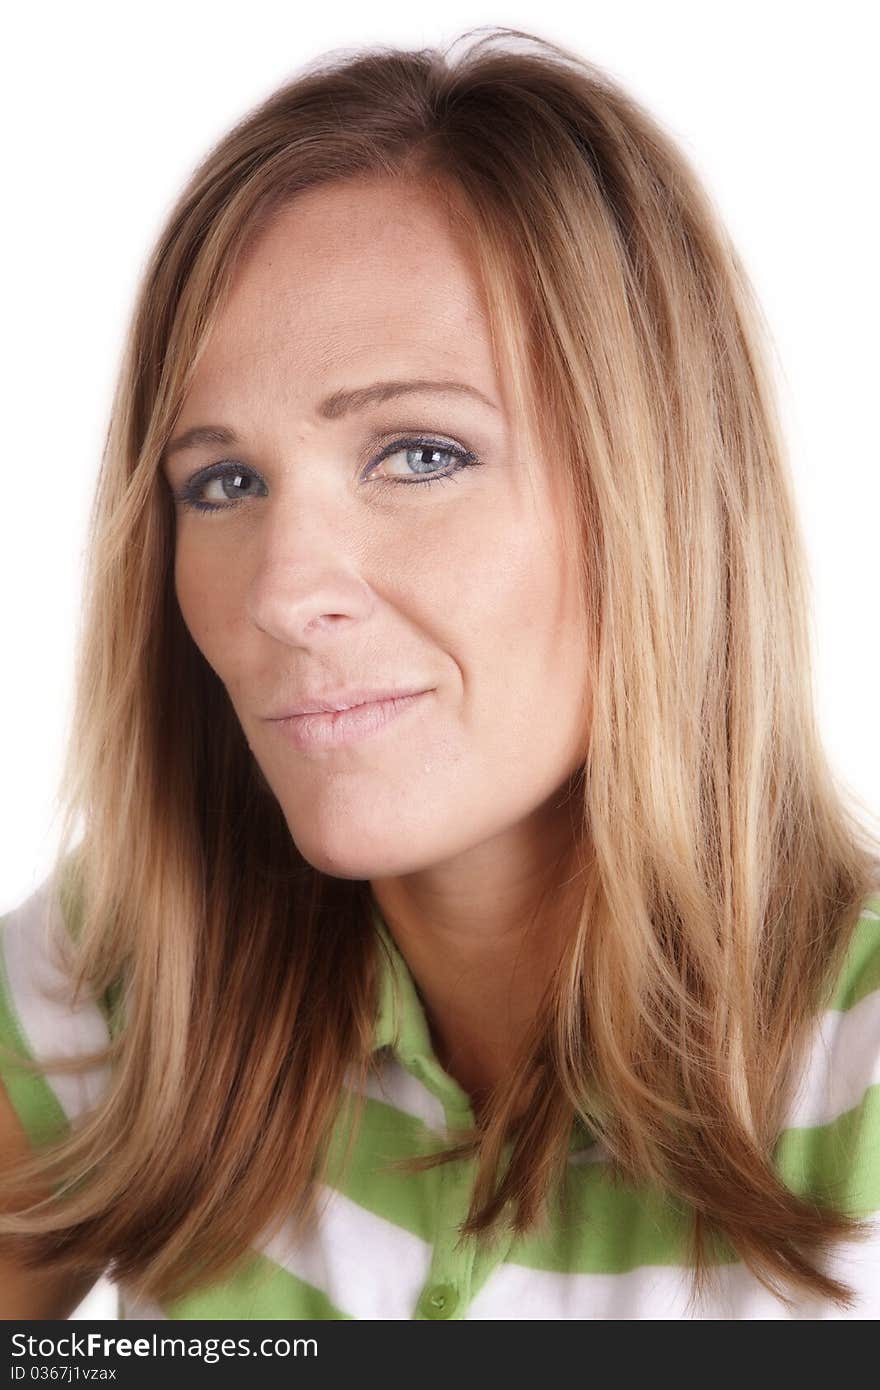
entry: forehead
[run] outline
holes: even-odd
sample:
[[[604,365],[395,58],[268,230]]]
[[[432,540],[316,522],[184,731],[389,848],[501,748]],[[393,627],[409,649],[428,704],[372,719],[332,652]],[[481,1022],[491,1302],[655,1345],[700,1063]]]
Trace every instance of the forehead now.
[[[439,196],[413,182],[351,180],[307,191],[278,213],[240,264],[191,386],[200,395],[222,376],[225,389],[232,374],[239,383],[293,385],[299,392],[346,367],[371,371],[379,359],[389,368],[440,376],[448,369],[489,393],[498,387],[483,293],[476,267]]]

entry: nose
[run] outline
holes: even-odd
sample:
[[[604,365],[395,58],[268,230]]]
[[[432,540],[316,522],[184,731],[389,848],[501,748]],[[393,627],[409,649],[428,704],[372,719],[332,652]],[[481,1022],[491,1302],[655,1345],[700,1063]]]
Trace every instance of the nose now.
[[[251,617],[257,627],[278,640],[295,645],[330,640],[369,618],[376,604],[376,595],[365,576],[363,545],[359,545],[352,517],[337,497],[335,503],[327,496],[320,505],[312,495],[308,505],[301,495],[298,505],[278,506],[260,527],[260,554],[251,580],[249,602]]]

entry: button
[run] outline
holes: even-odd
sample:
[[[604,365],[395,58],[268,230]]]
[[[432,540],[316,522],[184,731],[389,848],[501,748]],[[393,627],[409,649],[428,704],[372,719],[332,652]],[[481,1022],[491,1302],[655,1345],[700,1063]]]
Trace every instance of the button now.
[[[427,1289],[422,1298],[422,1310],[426,1317],[433,1319],[444,1319],[450,1317],[458,1304],[458,1292],[453,1284],[438,1284]]]

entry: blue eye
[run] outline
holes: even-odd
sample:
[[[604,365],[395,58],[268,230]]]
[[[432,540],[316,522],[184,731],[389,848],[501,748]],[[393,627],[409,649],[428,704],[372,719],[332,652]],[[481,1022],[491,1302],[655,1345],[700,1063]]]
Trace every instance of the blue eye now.
[[[458,472],[482,462],[474,452],[431,438],[409,438],[392,442],[369,465],[364,479],[382,486],[423,486],[438,482],[454,481]],[[186,508],[204,513],[213,513],[231,510],[252,494],[251,484],[259,481],[256,473],[246,466],[233,462],[222,462],[200,471],[193,475],[174,499]],[[406,454],[406,467],[415,469],[413,475],[372,478],[371,474],[386,459],[397,454]],[[237,495],[225,504],[203,501],[202,493],[207,484],[214,481],[233,484]],[[444,468],[434,467],[435,455],[446,456],[454,462]]]

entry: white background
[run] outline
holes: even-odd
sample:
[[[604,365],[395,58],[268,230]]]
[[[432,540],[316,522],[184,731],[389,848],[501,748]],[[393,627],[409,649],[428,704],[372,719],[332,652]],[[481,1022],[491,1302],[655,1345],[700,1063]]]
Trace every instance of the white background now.
[[[880,309],[876,249],[877,120],[875,7],[857,0],[820,4],[619,0],[481,5],[456,3],[300,5],[259,0],[241,4],[155,0],[143,7],[80,2],[19,6],[7,16],[2,75],[5,214],[0,232],[6,329],[3,334],[5,504],[0,510],[4,668],[0,689],[4,791],[0,845],[0,913],[18,904],[43,880],[58,834],[53,801],[70,708],[74,640],[86,527],[122,342],[141,270],[170,205],[195,164],[228,126],[309,60],[330,49],[374,44],[442,46],[476,25],[504,24],[557,41],[606,68],[657,116],[695,162],[745,260],[770,325],[779,363],[779,389],[812,574],[818,710],[827,748],[838,774],[875,814],[880,807],[878,510],[877,328]],[[114,1291],[102,1280],[73,1317],[115,1317]]]

